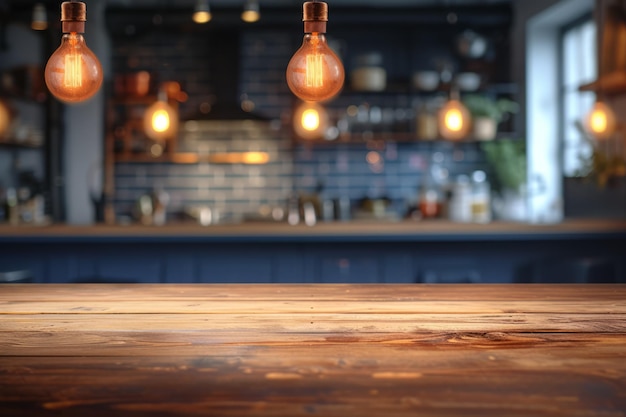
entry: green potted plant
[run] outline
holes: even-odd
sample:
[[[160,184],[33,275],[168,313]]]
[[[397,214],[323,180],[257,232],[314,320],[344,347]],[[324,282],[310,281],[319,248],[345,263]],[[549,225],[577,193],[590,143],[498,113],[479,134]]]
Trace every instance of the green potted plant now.
[[[527,193],[526,187],[527,167],[526,142],[522,139],[503,139],[501,140],[482,143],[481,146],[491,170],[491,184],[495,193],[493,203],[494,213],[499,220],[523,221],[527,219],[526,201]]]
[[[502,98],[497,100],[484,95],[468,95],[463,98],[463,103],[471,114],[473,123],[473,135],[476,140],[491,140],[495,138],[498,124],[510,114],[518,112],[520,106],[512,100]]]

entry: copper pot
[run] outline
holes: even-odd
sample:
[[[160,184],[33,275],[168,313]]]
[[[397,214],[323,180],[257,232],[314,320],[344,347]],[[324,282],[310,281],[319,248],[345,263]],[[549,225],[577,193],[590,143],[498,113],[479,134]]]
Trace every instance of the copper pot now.
[[[140,72],[125,74],[120,74],[115,77],[115,89],[116,95],[121,96],[143,97],[149,93],[151,77],[150,73],[146,71],[138,71]]]

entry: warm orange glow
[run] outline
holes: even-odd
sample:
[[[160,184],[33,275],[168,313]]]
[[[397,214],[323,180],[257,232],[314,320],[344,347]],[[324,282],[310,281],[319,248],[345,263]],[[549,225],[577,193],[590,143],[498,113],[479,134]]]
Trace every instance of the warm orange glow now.
[[[314,131],[318,129],[320,125],[320,117],[318,111],[315,109],[308,109],[303,112],[301,119],[301,123],[303,128],[308,131]]]
[[[212,163],[223,164],[243,164],[256,165],[267,164],[270,160],[269,154],[265,152],[230,152],[226,153],[215,153],[208,156],[208,161]]]
[[[242,160],[244,164],[265,164],[270,161],[269,160],[269,156],[267,153],[263,152],[245,152],[242,157]]]
[[[63,35],[61,46],[55,51],[49,59],[45,71],[45,80],[49,90],[53,95],[64,102],[73,103],[87,100],[96,94],[102,84],[103,74],[100,63],[95,55],[86,45],[83,36],[75,33]]]
[[[0,137],[5,134],[8,129],[11,122],[11,115],[8,107],[1,101],[0,102]]]
[[[169,139],[175,137],[178,129],[178,114],[166,101],[157,101],[146,110],[144,117],[144,130],[146,135],[150,138],[157,141]]]
[[[64,86],[70,88],[78,88],[82,86],[82,73],[81,58],[76,49],[70,49],[69,53],[65,55],[65,65],[64,82]]]
[[[445,115],[445,124],[447,128],[451,131],[456,132],[460,131],[463,127],[464,123],[463,121],[463,117],[461,113],[458,109],[450,109]]]
[[[458,140],[466,137],[469,131],[470,123],[470,116],[466,107],[459,100],[449,100],[441,109],[439,112],[439,130],[442,137],[446,139],[454,140]]]
[[[301,138],[308,139],[317,139],[323,137],[328,127],[328,111],[322,106],[315,103],[303,103],[296,109],[293,120],[295,133]]]
[[[606,114],[602,111],[596,109],[592,113],[590,117],[590,124],[591,130],[595,133],[602,133],[606,132],[607,127],[608,123]]]
[[[243,12],[242,11],[241,19],[245,22],[249,23],[253,23],[259,20],[260,18],[260,13],[257,11],[251,10],[247,10]]]
[[[257,0],[247,0],[244,6],[244,9],[241,15],[241,19],[245,22],[250,23],[254,23],[260,19],[260,9],[259,4]]]
[[[292,57],[287,68],[286,77],[289,88],[296,96],[305,101],[323,101],[333,98],[342,88],[345,76],[344,68],[339,58],[328,46],[324,34],[318,33],[304,35],[302,47]]]
[[[165,132],[169,129],[170,125],[170,118],[168,113],[165,109],[161,109],[154,112],[152,116],[152,127],[154,131],[161,133]]]
[[[597,139],[606,139],[610,137],[614,134],[616,127],[616,117],[612,109],[607,105],[602,102],[598,101],[594,105],[587,117],[585,121],[585,126],[588,133]]]
[[[195,23],[202,24],[207,23],[212,19],[212,15],[210,12],[206,11],[198,11],[193,14],[193,20]]]
[[[322,65],[323,61],[323,56],[320,54],[307,54],[306,57],[306,76],[305,78],[307,87],[319,88],[323,86],[324,77],[323,76],[323,69]]]

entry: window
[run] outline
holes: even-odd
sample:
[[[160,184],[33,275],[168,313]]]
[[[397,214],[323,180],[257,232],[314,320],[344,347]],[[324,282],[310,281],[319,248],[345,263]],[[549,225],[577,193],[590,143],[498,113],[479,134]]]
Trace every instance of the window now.
[[[578,20],[574,23],[563,28],[561,39],[561,67],[560,71],[561,89],[561,125],[563,168],[563,174],[567,177],[578,176],[583,164],[583,159],[591,155],[592,149],[591,145],[585,137],[580,127],[584,116],[590,111],[596,96],[591,92],[579,92],[577,87],[595,80],[597,76],[597,58],[596,25],[593,19],[589,16]]]

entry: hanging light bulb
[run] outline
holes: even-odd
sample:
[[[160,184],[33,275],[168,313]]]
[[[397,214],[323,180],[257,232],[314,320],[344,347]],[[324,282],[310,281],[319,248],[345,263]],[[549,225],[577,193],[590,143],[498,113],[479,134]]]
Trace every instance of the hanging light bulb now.
[[[82,35],[84,33],[86,18],[86,3],[73,1],[71,2],[63,2],[61,6],[61,18],[63,35],[61,45],[52,55],[49,59],[45,71],[45,81],[51,93],[60,100],[69,103],[81,102],[90,98],[97,93],[102,83],[103,77],[101,65],[94,53],[88,48]]]
[[[31,27],[34,30],[42,31],[47,29],[48,25],[47,12],[44,4],[40,3],[36,3],[33,8],[33,12],[32,16]]]
[[[616,129],[616,118],[615,114],[611,108],[603,102],[599,100],[597,100],[591,110],[586,117],[584,125],[588,133],[595,138],[601,140],[610,138],[614,133]]]
[[[460,102],[457,91],[453,90],[449,101],[439,110],[438,121],[439,132],[443,138],[451,140],[458,140],[466,137],[470,129],[471,119],[469,112],[465,106]]]
[[[211,20],[212,16],[210,9],[208,0],[198,0],[196,4],[194,13],[192,18],[195,23],[202,24],[207,23]]]
[[[328,3],[314,1],[316,2],[305,2],[303,6],[304,36],[303,43],[299,50],[292,57],[287,67],[286,75],[287,83],[290,89],[296,96],[305,101],[323,101],[334,97],[342,88],[345,75],[341,61],[333,51],[328,47],[325,36],[328,14]]]
[[[326,109],[317,103],[305,102],[296,109],[293,120],[295,133],[300,137],[304,139],[317,139],[323,137],[328,127],[328,113]]]
[[[260,9],[259,4],[257,0],[247,0],[244,6],[244,9],[241,15],[241,19],[245,22],[250,23],[254,23],[260,19]]]
[[[146,109],[144,116],[144,133],[150,138],[156,141],[162,141],[173,138],[175,136],[178,129],[178,116],[176,111],[167,101],[167,94],[162,90],[159,94],[158,100],[156,102]]]

